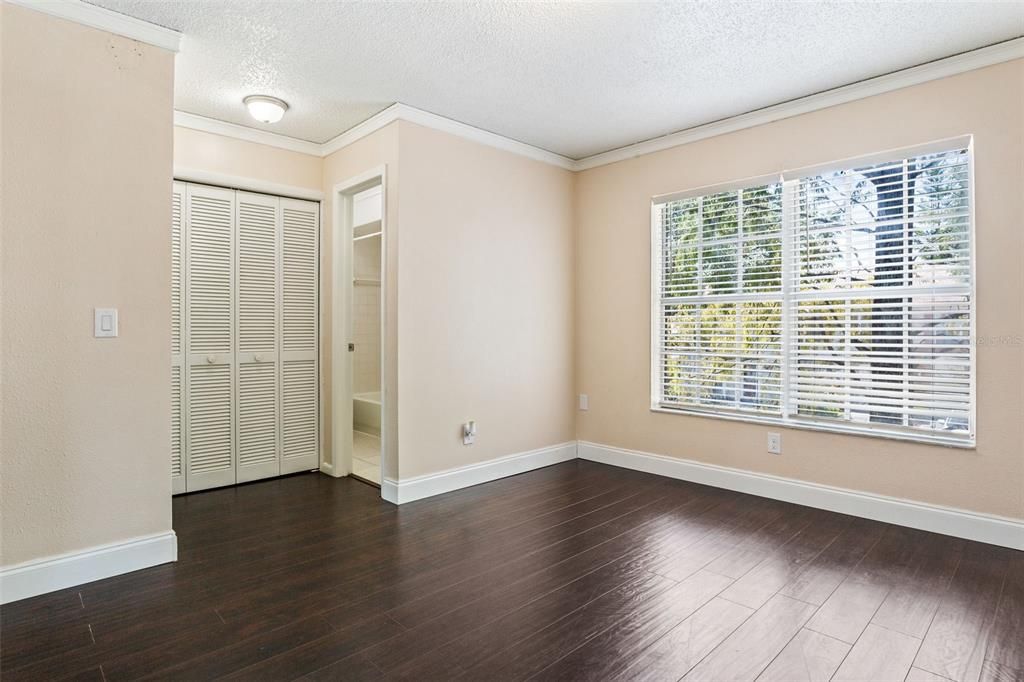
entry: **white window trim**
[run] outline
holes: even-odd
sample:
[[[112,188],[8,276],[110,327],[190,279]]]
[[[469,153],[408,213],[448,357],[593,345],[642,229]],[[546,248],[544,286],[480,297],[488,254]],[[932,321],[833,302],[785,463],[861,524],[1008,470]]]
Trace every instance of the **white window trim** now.
[[[650,328],[650,412],[735,421],[805,430],[897,440],[972,450],[977,448],[977,314],[977,293],[974,142],[971,134],[946,139],[759,176],[698,187],[693,189],[652,196],[650,208],[651,305]],[[952,435],[892,425],[867,426],[806,417],[791,417],[785,403],[789,398],[789,342],[782,342],[781,398],[783,417],[720,408],[704,408],[663,403],[661,399],[661,373],[660,330],[662,325],[661,272],[661,254],[659,206],[672,201],[776,182],[782,184],[784,196],[783,202],[782,239],[787,244],[792,221],[786,214],[793,209],[785,197],[792,189],[794,180],[826,172],[943,151],[957,148],[968,150],[969,250],[971,274],[969,310],[970,340],[970,432],[963,435]],[[782,339],[789,340],[791,287],[783,286]],[[783,248],[782,281],[789,283],[792,265],[791,249]],[[714,300],[726,300],[721,295]]]

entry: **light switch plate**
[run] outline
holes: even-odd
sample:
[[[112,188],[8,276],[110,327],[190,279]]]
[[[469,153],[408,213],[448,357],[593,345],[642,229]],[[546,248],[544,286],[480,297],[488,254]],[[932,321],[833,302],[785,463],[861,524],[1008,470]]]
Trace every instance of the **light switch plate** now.
[[[589,398],[587,394],[579,394],[578,399],[578,410],[585,411],[589,410]]]
[[[115,308],[96,308],[94,311],[94,336],[98,338],[118,337],[118,310]]]

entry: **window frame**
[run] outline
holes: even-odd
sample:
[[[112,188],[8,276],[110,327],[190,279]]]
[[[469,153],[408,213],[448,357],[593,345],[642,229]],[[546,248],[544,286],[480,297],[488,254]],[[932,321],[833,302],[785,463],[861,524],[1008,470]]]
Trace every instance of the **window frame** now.
[[[972,134],[955,137],[763,175],[653,196],[650,201],[650,273],[651,281],[650,354],[650,408],[652,412],[719,419],[814,431],[881,438],[976,450],[977,432],[977,290],[975,196],[975,148]],[[793,194],[802,178],[819,174],[958,149],[966,149],[968,174],[968,241],[970,274],[968,310],[969,318],[969,431],[960,435],[889,424],[870,425],[788,414],[790,372],[792,279],[793,257],[791,243]],[[781,417],[722,407],[684,406],[662,400],[662,352],[663,308],[661,290],[663,259],[659,207],[669,202],[779,182],[782,187],[782,292],[780,395]]]

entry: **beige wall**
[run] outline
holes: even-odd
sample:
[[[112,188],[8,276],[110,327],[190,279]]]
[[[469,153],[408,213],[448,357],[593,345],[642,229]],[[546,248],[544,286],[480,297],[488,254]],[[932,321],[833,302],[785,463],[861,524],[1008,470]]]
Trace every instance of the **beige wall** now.
[[[174,126],[174,164],[176,169],[189,169],[222,174],[317,191],[322,190],[322,176],[323,162],[320,157],[187,128]]]
[[[172,146],[173,53],[6,3],[2,4],[2,298],[2,412],[0,434],[2,565],[9,565],[170,530],[170,260],[169,235]],[[93,307],[117,307],[120,312],[120,338],[93,339]]]
[[[402,479],[574,440],[573,373],[574,242],[572,224],[573,173],[412,123],[401,122],[399,146],[401,155],[401,235],[398,289],[400,475]],[[460,425],[471,418],[478,423],[477,444],[463,446]]]
[[[1024,187],[1024,61],[1018,60],[582,172],[577,176],[578,304],[576,309],[578,390],[590,396],[590,411],[578,414],[577,431],[579,439],[814,482],[1017,518],[1024,518],[1024,343],[1024,241],[1022,191]],[[650,312],[650,202],[651,196],[967,134],[975,135],[976,185],[977,333],[983,339],[1010,338],[1011,342],[981,344],[977,353],[977,450],[964,450],[860,437],[784,429],[782,457],[765,454],[767,426],[649,412]]]
[[[398,433],[398,339],[397,332],[398,290],[396,277],[398,265],[399,229],[399,125],[397,121],[323,159],[323,228],[321,232],[321,336],[323,345],[321,381],[324,421],[322,439],[325,461],[333,463],[331,445],[334,431],[332,423],[335,412],[331,394],[332,360],[330,350],[332,342],[332,279],[334,240],[334,189],[336,185],[381,167],[386,168],[385,204],[384,209],[386,237],[385,272],[384,277],[386,304],[384,363],[385,384],[383,390],[387,398],[382,418],[382,429],[390,433]],[[393,438],[384,440],[383,469],[385,477],[398,478],[398,441]],[[352,423],[351,406],[347,405],[340,418]]]

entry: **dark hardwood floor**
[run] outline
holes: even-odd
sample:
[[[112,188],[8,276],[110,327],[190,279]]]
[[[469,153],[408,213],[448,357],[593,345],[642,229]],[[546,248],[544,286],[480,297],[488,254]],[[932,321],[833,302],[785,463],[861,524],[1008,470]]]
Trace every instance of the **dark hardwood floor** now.
[[[380,501],[378,490],[355,480],[309,474],[176,498],[173,505],[180,561],[7,605],[0,609],[0,672],[4,681],[56,679],[109,680],[152,678],[195,680],[223,677],[240,680],[340,679],[591,680],[1024,680],[1024,553],[577,460],[399,507]]]

